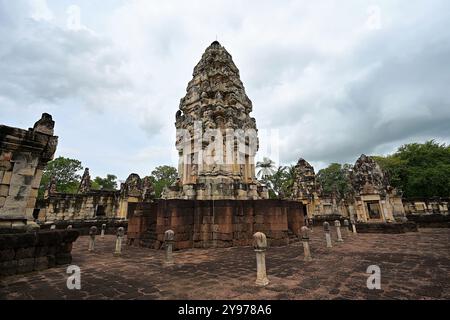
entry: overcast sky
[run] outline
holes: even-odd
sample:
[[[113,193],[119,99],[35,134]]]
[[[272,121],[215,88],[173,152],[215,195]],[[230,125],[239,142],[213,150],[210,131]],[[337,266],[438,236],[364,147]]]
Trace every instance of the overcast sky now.
[[[207,46],[217,38],[232,55],[253,105],[263,147],[269,143],[269,136],[279,136],[279,163],[290,164],[303,157],[319,169],[332,162],[354,162],[360,154],[388,154],[404,143],[434,139],[448,144],[450,140],[450,4],[448,0],[436,1],[365,1],[361,0],[331,1],[210,1],[40,0],[20,1],[0,0],[0,124],[30,128],[43,112],[51,113],[56,123],[55,133],[60,137],[57,155],[79,159],[93,176],[117,175],[122,181],[133,171],[145,177],[156,166],[166,164],[176,165],[174,117],[193,70]]]

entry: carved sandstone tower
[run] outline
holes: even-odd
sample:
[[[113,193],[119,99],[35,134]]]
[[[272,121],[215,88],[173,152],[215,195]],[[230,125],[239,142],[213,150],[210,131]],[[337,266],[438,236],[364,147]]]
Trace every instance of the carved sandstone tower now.
[[[188,84],[186,96],[181,99],[179,110],[176,115],[177,140],[176,145],[179,155],[179,181],[165,192],[163,197],[174,199],[190,199],[205,200],[236,199],[243,200],[268,198],[267,189],[256,180],[254,159],[258,148],[257,128],[255,119],[250,116],[252,109],[252,102],[247,96],[239,75],[239,71],[232,60],[231,56],[219,42],[215,41],[207,48],[200,61],[194,69],[193,78]]]

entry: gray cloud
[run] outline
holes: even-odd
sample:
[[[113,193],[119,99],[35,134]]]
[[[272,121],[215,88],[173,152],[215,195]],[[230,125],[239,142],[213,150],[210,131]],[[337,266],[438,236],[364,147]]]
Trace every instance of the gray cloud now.
[[[207,2],[190,2],[182,1],[166,3],[140,0],[102,5],[97,13],[87,2],[80,1],[80,9],[88,22],[100,17],[94,32],[86,29],[75,32],[65,29],[54,6],[56,21],[36,21],[30,18],[28,2],[0,0],[0,116],[5,117],[2,107],[12,110],[12,106],[24,109],[29,105],[39,104],[39,110],[53,109],[58,120],[57,125],[67,130],[68,135],[79,129],[66,119],[70,113],[83,110],[89,114],[89,124],[105,130],[100,138],[92,128],[86,128],[83,137],[90,136],[89,149],[98,144],[109,151],[107,158],[75,144],[76,138],[61,139],[62,150],[76,150],[80,157],[93,163],[92,170],[102,172],[111,167],[123,178],[132,170],[145,174],[157,165],[174,162],[170,150],[174,149],[174,116],[194,68],[205,48],[217,37],[233,56],[249,96],[254,105],[254,115],[261,130],[280,130],[280,156],[283,163],[295,162],[302,157],[320,166],[333,162],[354,162],[360,154],[388,153],[403,143],[434,138],[450,143],[450,98],[448,94],[450,79],[450,4],[444,0],[411,3],[406,1],[378,1],[381,15],[380,30],[370,30],[367,26],[369,1],[279,1],[216,1],[214,7]]]

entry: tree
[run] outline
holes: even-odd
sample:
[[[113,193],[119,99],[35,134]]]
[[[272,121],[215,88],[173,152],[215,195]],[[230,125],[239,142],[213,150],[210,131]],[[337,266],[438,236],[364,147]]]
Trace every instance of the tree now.
[[[431,139],[423,144],[417,143],[407,144],[400,147],[393,155],[389,155],[385,157],[374,157],[379,164],[388,174],[391,185],[402,190],[405,197],[422,197],[426,198],[435,197],[450,197],[450,145],[440,144]]]
[[[169,186],[175,183],[178,177],[177,169],[170,166],[165,165],[163,166],[159,166],[153,170],[150,177],[154,185],[155,193],[156,198],[160,198],[164,188]]]
[[[90,187],[94,190],[104,190],[113,191],[117,189],[118,187],[117,180],[117,176],[111,174],[107,174],[106,178],[96,177],[92,182],[92,186]]]
[[[259,162],[257,162],[256,167],[259,170],[257,174],[257,177],[262,179],[264,181],[267,177],[272,176],[275,172],[274,167],[275,169],[275,162],[270,159],[264,156],[263,161]]]
[[[320,185],[324,194],[331,194],[336,190],[341,197],[345,197],[351,190],[351,183],[348,174],[349,170],[352,166],[348,164],[343,165],[338,163],[332,163],[326,168],[319,171],[316,177],[317,181]]]
[[[64,193],[76,193],[80,182],[81,176],[77,173],[83,169],[82,165],[79,160],[66,158],[62,157],[59,157],[54,160],[49,162],[44,170],[39,189],[38,197],[42,198],[44,194],[46,189],[52,178],[55,178],[56,182],[56,191]]]

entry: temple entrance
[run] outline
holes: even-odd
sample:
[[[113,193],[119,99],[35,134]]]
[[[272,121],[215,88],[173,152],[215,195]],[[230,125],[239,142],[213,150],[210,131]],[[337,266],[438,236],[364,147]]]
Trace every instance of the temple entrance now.
[[[371,201],[366,203],[369,216],[369,219],[374,220],[381,220],[381,210],[380,205],[378,201]]]
[[[127,213],[127,219],[131,219],[129,218],[133,217],[134,213],[138,203],[133,202],[129,202],[128,204]]]
[[[96,209],[96,216],[104,216],[106,215],[105,211],[105,207],[102,205],[98,205]]]

